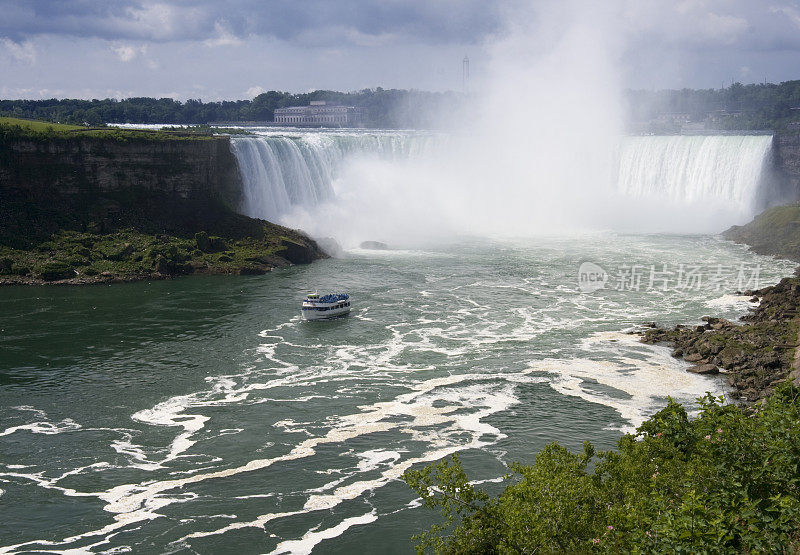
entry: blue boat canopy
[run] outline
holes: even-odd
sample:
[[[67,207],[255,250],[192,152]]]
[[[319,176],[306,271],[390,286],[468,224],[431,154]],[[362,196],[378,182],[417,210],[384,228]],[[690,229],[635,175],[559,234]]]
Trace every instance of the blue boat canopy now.
[[[345,293],[331,293],[317,298],[313,298],[310,294],[308,297],[316,301],[326,303],[332,303],[347,300],[349,299],[349,295]]]

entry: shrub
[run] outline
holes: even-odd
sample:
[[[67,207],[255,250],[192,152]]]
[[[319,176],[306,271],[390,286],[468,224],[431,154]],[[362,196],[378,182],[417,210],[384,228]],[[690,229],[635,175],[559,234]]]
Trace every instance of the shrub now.
[[[797,389],[787,385],[779,389],[758,412],[729,405],[710,395],[700,400],[700,416],[690,421],[684,408],[673,401],[639,427],[635,435],[625,435],[618,441],[618,450],[596,454],[588,442],[579,456],[554,443],[544,448],[530,466],[514,464],[504,491],[494,499],[472,487],[457,456],[426,468],[407,471],[403,478],[422,499],[425,506],[441,510],[445,520],[417,537],[417,549],[444,552],[557,552],[592,551],[615,552],[779,552],[796,548],[800,524],[800,406]]]
[[[40,275],[43,280],[48,281],[52,281],[71,278],[75,276],[75,272],[68,263],[58,261],[46,263],[36,268],[35,272]]]

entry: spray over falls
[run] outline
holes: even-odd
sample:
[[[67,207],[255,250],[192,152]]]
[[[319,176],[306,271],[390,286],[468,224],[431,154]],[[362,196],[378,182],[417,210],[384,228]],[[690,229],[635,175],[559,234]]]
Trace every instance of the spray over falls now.
[[[696,231],[677,215],[663,214],[667,211],[714,214],[715,231],[750,217],[764,206],[763,175],[771,150],[772,136],[624,136],[615,147],[597,146],[597,159],[612,159],[608,178],[599,170],[593,183],[575,178],[568,191],[536,172],[538,165],[507,175],[508,163],[500,158],[479,161],[463,153],[474,152],[474,146],[465,149],[470,137],[401,132],[367,133],[318,132],[234,138],[231,144],[240,166],[244,190],[244,214],[302,227],[312,233],[340,236],[367,233],[359,239],[372,239],[379,230],[399,230],[398,220],[412,220],[415,228],[448,226],[457,232],[474,231],[483,217],[494,229],[504,218],[521,221],[529,206],[531,222],[544,221],[558,209],[575,214],[578,223],[604,229],[624,229],[660,225],[655,231]],[[359,231],[351,233],[355,220],[371,218],[375,225],[363,221]],[[522,224],[512,232],[539,231]],[[646,211],[657,211],[660,218],[647,216]],[[471,227],[458,227],[465,219]]]

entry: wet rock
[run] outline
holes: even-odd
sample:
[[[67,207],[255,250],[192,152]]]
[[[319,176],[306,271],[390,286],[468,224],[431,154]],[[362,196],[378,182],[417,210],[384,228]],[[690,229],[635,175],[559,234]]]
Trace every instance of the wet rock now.
[[[365,241],[360,244],[360,248],[364,249],[375,250],[388,250],[389,248],[387,244],[379,241]]]
[[[688,362],[697,362],[703,359],[703,356],[699,353],[693,353],[685,356],[684,359]]]
[[[43,281],[54,281],[72,278],[76,275],[75,270],[67,264],[62,262],[52,262],[43,265],[37,269],[37,272]]]
[[[239,275],[262,275],[267,273],[269,269],[262,266],[249,265],[243,266],[239,269]]]
[[[719,370],[716,365],[712,364],[700,364],[688,368],[687,371],[692,373],[699,374],[718,374]]]
[[[109,260],[116,261],[120,261],[128,259],[132,253],[133,253],[134,249],[131,243],[125,243],[122,245],[108,250],[103,252],[103,255]]]
[[[203,252],[208,253],[212,252],[211,242],[208,235],[205,231],[200,231],[195,234],[195,239],[196,245],[199,250]]]
[[[286,239],[284,239],[281,244],[282,248],[283,246],[285,251],[278,253],[290,262],[294,264],[304,264],[311,263],[314,259],[314,251],[307,245]]]

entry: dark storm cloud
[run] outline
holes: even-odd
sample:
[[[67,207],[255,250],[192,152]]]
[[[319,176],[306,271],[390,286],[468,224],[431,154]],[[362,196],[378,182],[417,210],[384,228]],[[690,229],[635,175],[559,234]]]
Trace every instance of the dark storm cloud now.
[[[155,2],[128,0],[92,1],[87,0],[0,0],[0,36],[19,41],[36,35],[47,34],[114,40],[139,40],[165,42],[184,40],[203,40],[222,32],[237,36],[267,36],[302,44],[318,45],[328,40],[333,44],[386,35],[432,43],[447,42],[472,42],[480,40],[498,28],[500,17],[496,4],[477,0],[446,0],[413,2],[394,0],[373,1],[363,0],[311,0],[307,1],[275,0],[244,0],[221,2],[210,0],[182,0],[170,2]]]

